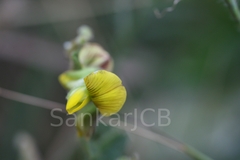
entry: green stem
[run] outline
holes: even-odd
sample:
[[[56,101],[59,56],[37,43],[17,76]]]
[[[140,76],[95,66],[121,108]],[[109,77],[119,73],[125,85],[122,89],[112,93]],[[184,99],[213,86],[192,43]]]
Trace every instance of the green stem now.
[[[82,145],[84,148],[87,154],[89,160],[93,159],[94,155],[92,153],[90,145],[90,141],[85,138],[81,138],[81,141],[83,145]]]
[[[75,51],[71,53],[71,58],[73,65],[73,69],[76,70],[81,69],[82,68],[79,61],[78,56],[78,51]]]
[[[131,131],[131,129],[135,126],[131,124],[129,124],[126,126],[124,126],[124,122],[121,121],[121,125],[116,127],[123,130],[124,130],[128,132],[145,138],[161,144],[168,147],[185,154],[193,159],[198,160],[213,160],[194,148],[184,143],[178,141],[170,137],[169,137],[165,134],[158,134],[154,132],[148,130],[144,128],[138,127],[138,129],[134,131]],[[108,121],[107,120],[103,121],[106,122],[108,125]]]
[[[194,148],[190,146],[187,145],[186,144],[183,152],[192,158],[196,160],[212,160],[212,159],[202,153]]]

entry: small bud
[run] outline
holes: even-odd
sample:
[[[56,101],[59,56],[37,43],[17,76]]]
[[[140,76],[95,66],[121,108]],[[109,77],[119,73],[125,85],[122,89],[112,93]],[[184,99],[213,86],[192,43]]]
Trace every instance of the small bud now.
[[[64,42],[63,46],[65,50],[69,53],[70,53],[76,50],[80,50],[78,49],[87,42],[91,40],[92,38],[93,40],[93,33],[90,27],[89,27],[85,25],[80,27],[79,27],[77,31],[78,35],[76,38],[71,41],[68,41]]]
[[[99,45],[95,43],[86,43],[82,48],[79,53],[79,60],[83,68],[84,67],[95,67],[106,70],[111,71],[113,70],[113,61],[111,57],[107,51],[105,50]]]
[[[77,31],[78,35],[75,40],[76,43],[81,45],[82,44],[85,42],[87,42],[92,39],[93,39],[93,33],[90,27],[89,27],[85,25],[84,25],[80,27],[79,27]]]

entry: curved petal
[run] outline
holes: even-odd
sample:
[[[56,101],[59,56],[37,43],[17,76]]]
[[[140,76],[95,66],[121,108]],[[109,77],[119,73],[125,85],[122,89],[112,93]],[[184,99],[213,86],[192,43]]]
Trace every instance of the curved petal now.
[[[74,91],[72,91],[72,93],[69,97],[68,101],[67,102],[66,109],[68,113],[68,114],[72,114],[83,108],[90,100],[90,98],[87,93],[86,89],[82,88],[79,88]]]
[[[91,97],[99,96],[108,92],[117,87],[122,85],[122,82],[118,76],[110,72],[104,70],[100,70],[95,72],[94,72],[89,75],[88,76],[84,78],[85,83]]]
[[[92,66],[92,68],[88,67],[89,68],[85,68],[81,70],[70,70],[65,72],[58,76],[60,77],[58,78],[61,85],[67,89],[69,89],[69,90],[77,86],[80,86],[81,85],[80,81],[82,80],[79,80],[85,77],[91,73],[97,70],[97,68],[93,68]]]
[[[122,86],[122,82],[118,76],[110,72],[103,70],[102,70],[94,72],[85,78],[84,79],[86,86],[91,97],[91,99],[96,106],[104,116],[109,116],[118,112],[122,107],[125,102],[127,93],[126,94],[126,90],[124,86]]]
[[[126,100],[126,94],[127,96],[126,90],[124,86],[120,86],[102,95],[96,97],[92,97],[92,99],[93,103],[97,106],[102,115],[107,116],[109,116],[118,112],[122,107]]]

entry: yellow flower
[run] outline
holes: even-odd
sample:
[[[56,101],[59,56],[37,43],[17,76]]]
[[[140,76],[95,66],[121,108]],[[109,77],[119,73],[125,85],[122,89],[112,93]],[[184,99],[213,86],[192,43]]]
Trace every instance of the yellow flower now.
[[[69,114],[71,114],[79,110],[85,106],[91,99],[93,103],[94,103],[99,110],[101,114],[105,116],[109,116],[118,112],[122,107],[125,102],[127,93],[125,88],[122,84],[122,82],[118,76],[110,72],[104,70],[101,70],[94,72],[84,78],[84,80],[85,86],[82,86],[75,89],[69,93],[66,109]]]

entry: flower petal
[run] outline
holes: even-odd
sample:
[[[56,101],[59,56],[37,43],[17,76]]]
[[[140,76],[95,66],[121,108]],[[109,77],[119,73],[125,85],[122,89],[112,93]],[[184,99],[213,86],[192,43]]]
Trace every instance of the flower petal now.
[[[84,78],[85,83],[91,97],[99,96],[108,92],[112,90],[117,87],[122,85],[122,82],[118,76],[110,72],[104,70],[101,70],[94,72],[89,75],[88,76]]]
[[[63,73],[59,76],[59,80],[62,86],[69,90],[76,87],[76,86],[80,86],[82,80],[80,80],[80,79],[85,77],[91,73],[97,70],[97,68],[95,68],[91,67],[93,68],[88,67],[90,68],[85,68],[81,70],[70,70]]]
[[[126,90],[124,86],[120,86],[102,95],[96,97],[92,97],[92,100],[94,103],[98,108],[102,115],[107,116],[109,116],[118,112],[122,107],[126,100],[126,94],[127,96]]]
[[[126,90],[124,86],[122,86],[122,82],[118,76],[110,72],[103,70],[102,70],[94,72],[85,78],[84,79],[86,86],[91,97],[91,99],[96,106],[104,116],[109,116],[118,112],[122,107],[125,102],[127,93],[126,94]]]
[[[67,102],[66,109],[69,115],[70,114],[74,114],[72,113],[76,112],[84,107],[90,100],[90,98],[87,93],[86,89],[82,88],[76,88],[78,89],[74,89],[76,90],[71,92],[73,93],[69,96],[69,98]]]

